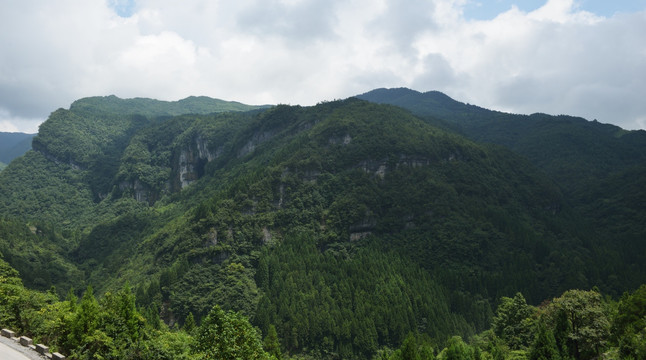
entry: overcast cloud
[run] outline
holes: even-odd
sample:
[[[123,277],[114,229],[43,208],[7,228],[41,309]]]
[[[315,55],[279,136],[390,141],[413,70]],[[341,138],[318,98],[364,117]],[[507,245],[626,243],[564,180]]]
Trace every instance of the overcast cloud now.
[[[38,124],[57,108],[66,108],[76,99],[89,96],[114,94],[120,97],[148,97],[172,101],[196,94],[253,104],[278,103],[311,105],[321,101],[348,97],[379,87],[410,87],[419,91],[439,90],[460,101],[514,113],[569,114],[615,124],[628,129],[646,128],[646,6],[643,1],[632,1],[630,7],[609,12],[587,11],[586,1],[562,0],[539,1],[534,9],[519,8],[511,2],[496,15],[483,18],[473,15],[488,2],[471,0],[247,0],[232,1],[118,0],[103,1],[65,0],[1,1],[0,7],[0,131],[36,132]]]

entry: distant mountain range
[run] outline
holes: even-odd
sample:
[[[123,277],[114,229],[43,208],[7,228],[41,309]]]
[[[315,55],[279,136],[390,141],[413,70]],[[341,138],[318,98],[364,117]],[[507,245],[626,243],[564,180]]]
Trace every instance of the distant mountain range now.
[[[21,156],[31,148],[31,141],[35,134],[16,133],[0,132],[0,163],[8,164],[15,158]]]

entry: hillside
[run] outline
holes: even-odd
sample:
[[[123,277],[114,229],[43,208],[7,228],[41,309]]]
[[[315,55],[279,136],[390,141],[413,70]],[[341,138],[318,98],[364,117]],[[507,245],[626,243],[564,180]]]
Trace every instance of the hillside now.
[[[564,194],[565,200],[581,217],[590,221],[584,226],[590,230],[586,237],[592,239],[606,238],[620,252],[627,256],[646,253],[646,209],[641,201],[646,195],[645,189],[644,165],[646,161],[646,130],[627,131],[616,126],[564,115],[554,116],[543,114],[521,115],[492,111],[456,101],[445,95],[437,92],[422,93],[408,89],[377,89],[357,97],[370,101],[401,106],[422,117],[430,124],[440,123],[479,143],[491,143],[501,145],[526,158],[555,182]],[[644,272],[644,266],[637,265],[639,274]],[[619,292],[620,286],[614,286]]]
[[[35,134],[15,133],[0,132],[0,170],[7,164],[11,162],[15,158],[21,156],[31,148],[31,142]]]
[[[40,276],[58,266],[58,274],[67,273],[76,289],[91,283],[98,294],[116,291],[128,283],[133,287],[139,309],[151,319],[158,316],[171,326],[190,318],[203,319],[214,305],[246,315],[265,335],[274,327],[286,352],[324,358],[372,358],[380,349],[400,347],[409,332],[417,332],[441,344],[453,333],[466,338],[490,327],[499,297],[522,292],[530,303],[538,304],[569,289],[597,287],[605,293],[616,296],[645,282],[643,252],[628,251],[628,246],[642,246],[640,228],[631,227],[641,218],[639,177],[643,169],[627,165],[586,191],[593,199],[587,203],[574,196],[578,189],[563,186],[559,175],[516,148],[473,141],[450,129],[467,126],[456,120],[482,113],[497,117],[513,117],[453,101],[439,93],[432,93],[427,102],[405,101],[436,111],[418,115],[395,106],[376,104],[354,98],[306,107],[280,105],[269,108],[219,108],[219,101],[206,108],[202,97],[169,104],[148,99],[89,98],[74,103],[69,110],[59,109],[42,125],[32,150],[0,172],[0,216],[5,218],[7,245],[1,250],[10,264],[25,275],[25,285],[43,290],[54,283],[62,296],[70,286],[63,279]],[[57,259],[57,264],[33,266],[20,257],[20,246],[34,246]],[[616,237],[594,232],[603,224],[629,228]],[[610,205],[601,212],[592,206],[603,196]],[[635,139],[631,146],[639,152],[640,142],[629,133],[618,139]],[[627,186],[607,193],[605,182]],[[626,191],[636,191],[636,196],[626,198]],[[573,171],[584,163],[572,162]],[[411,91],[401,90],[403,100]]]
[[[441,93],[432,91],[423,93],[408,89],[377,89],[357,97],[373,102],[390,104],[402,107],[432,122],[439,119],[467,137],[478,142],[502,145],[532,161],[537,166],[558,182],[565,191],[575,196],[581,196],[582,190],[591,186],[598,181],[633,166],[643,164],[646,159],[646,131],[626,131],[616,126],[564,115],[554,116],[543,114],[521,115],[493,111],[456,101]]]

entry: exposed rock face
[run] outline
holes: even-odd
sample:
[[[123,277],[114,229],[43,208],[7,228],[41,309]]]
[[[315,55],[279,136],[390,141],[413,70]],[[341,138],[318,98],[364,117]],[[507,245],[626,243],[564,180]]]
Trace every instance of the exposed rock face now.
[[[158,199],[156,194],[152,194],[148,186],[137,179],[133,181],[123,181],[119,183],[119,187],[121,191],[131,190],[135,199],[139,202],[145,202],[151,204]]]
[[[349,145],[352,139],[350,135],[348,134],[347,134],[343,137],[330,137],[328,140],[329,143],[333,145],[338,145],[336,144],[343,145]]]
[[[77,170],[84,170],[86,168],[75,162],[70,158],[67,160],[63,160],[58,158],[53,154],[48,151],[44,146],[40,145],[40,143],[35,143],[39,145],[33,147],[33,150],[41,154],[46,158],[51,161],[57,164],[65,164],[69,165],[72,169]]]
[[[460,153],[451,153],[446,158],[435,160],[425,157],[419,156],[399,155],[399,159],[395,162],[389,161],[387,159],[379,160],[374,160],[370,159],[362,161],[356,166],[369,174],[370,174],[383,180],[387,172],[402,167],[400,166],[416,168],[430,165],[435,161],[450,162],[462,160]]]
[[[350,237],[350,241],[358,240],[366,237],[372,234],[372,230],[377,226],[377,222],[374,216],[367,212],[362,220],[354,224],[349,227]]]
[[[176,165],[177,173],[177,181],[180,190],[189,185],[203,175],[205,165],[219,156],[219,151],[210,151],[208,142],[199,135],[188,147],[180,150]]]
[[[244,156],[254,151],[257,146],[269,140],[274,136],[274,132],[270,131],[265,131],[261,132],[256,132],[252,137],[238,152],[238,157]]]
[[[263,239],[262,237],[263,243],[267,243],[271,241],[272,239],[272,235],[268,228],[267,227],[263,227],[262,231],[263,233]]]

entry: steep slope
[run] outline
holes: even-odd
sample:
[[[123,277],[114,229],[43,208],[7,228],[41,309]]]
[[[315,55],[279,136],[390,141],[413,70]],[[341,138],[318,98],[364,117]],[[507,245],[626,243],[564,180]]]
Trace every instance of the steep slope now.
[[[30,224],[25,224],[20,221],[0,218],[0,257],[13,265],[20,273],[26,287],[43,291],[55,288],[58,294],[63,295],[72,287],[80,288],[85,283],[84,274],[73,264],[66,260],[67,252],[76,246],[75,237],[70,233],[59,233],[54,227],[47,224],[35,222]]]
[[[622,171],[628,167],[641,164],[646,160],[646,131],[626,131],[616,126],[564,115],[552,116],[544,114],[520,115],[497,112],[458,102],[439,92],[420,93],[409,89],[378,89],[358,96],[359,98],[378,103],[386,103],[402,107],[420,116],[438,118],[453,126],[466,136],[478,142],[500,144],[526,157],[558,182],[561,187],[568,193],[579,196],[583,189],[589,188],[595,182],[608,176],[617,171]]]
[[[567,202],[589,223],[584,226],[590,230],[586,235],[591,241],[605,243],[602,248],[612,247],[618,253],[644,254],[646,234],[646,208],[636,200],[646,197],[646,184],[642,165],[646,162],[646,132],[642,130],[636,131],[626,131],[616,126],[564,115],[552,116],[544,114],[518,115],[492,111],[461,103],[436,92],[421,93],[407,89],[379,89],[359,96],[370,101],[398,105],[423,117],[430,123],[437,123],[436,118],[473,140],[483,143],[492,143],[504,146],[528,159],[557,183],[565,195]],[[645,263],[628,255],[636,271],[625,273],[627,277],[638,276],[646,271]],[[622,287],[616,283],[615,289]]]
[[[0,199],[0,213],[18,216],[29,219],[37,219],[64,225],[72,224],[76,225],[92,223],[92,219],[102,219],[107,210],[100,206],[101,200],[110,195],[116,185],[114,181],[120,166],[122,156],[131,139],[139,130],[162,122],[172,115],[183,113],[207,114],[227,112],[233,109],[246,110],[262,108],[203,97],[192,97],[175,102],[167,102],[149,99],[120,99],[114,96],[81,99],[73,103],[69,110],[58,109],[41,125],[39,133],[33,140],[33,151],[1,173],[0,189],[4,195]],[[133,189],[136,184],[120,184]]]
[[[143,239],[129,263],[117,263],[109,272],[123,274],[121,281],[145,285],[137,291],[143,304],[162,304],[168,320],[183,319],[190,311],[200,317],[212,302],[247,313],[263,331],[275,323],[288,349],[298,352],[306,348],[340,354],[369,356],[379,345],[400,343],[408,331],[421,328],[433,336],[455,332],[466,334],[489,326],[492,299],[521,290],[536,302],[569,287],[604,286],[605,276],[594,271],[598,258],[589,241],[577,232],[578,219],[568,210],[557,187],[524,160],[499,147],[479,146],[461,137],[430,126],[401,109],[351,99],[307,108],[280,106],[257,115],[222,146],[228,150],[205,166],[204,175],[179,193],[156,204],[200,204]],[[432,289],[433,299],[419,298],[421,289]],[[394,317],[386,309],[409,309]],[[326,295],[328,301],[308,301]],[[366,296],[383,291],[382,297]],[[90,241],[79,249],[91,249]],[[330,314],[325,319],[315,314]]]

